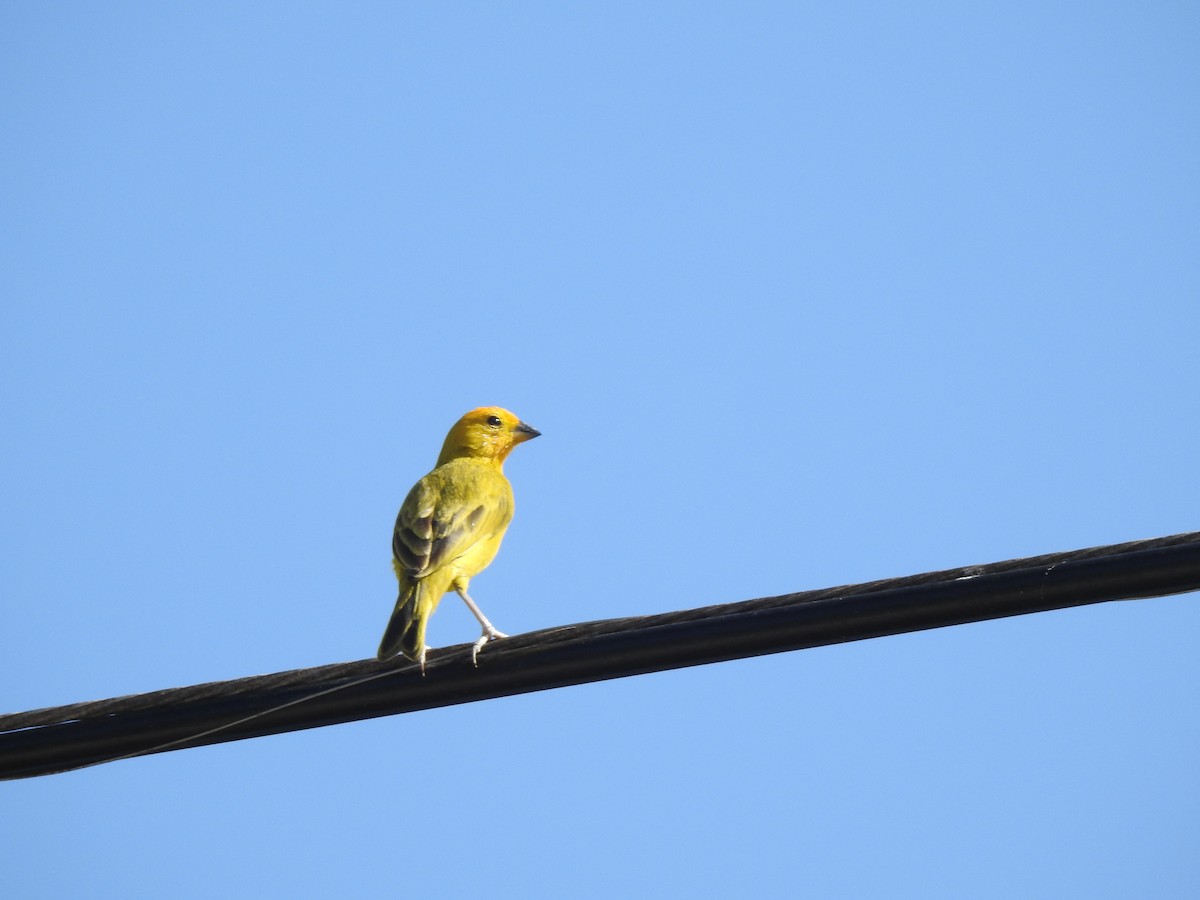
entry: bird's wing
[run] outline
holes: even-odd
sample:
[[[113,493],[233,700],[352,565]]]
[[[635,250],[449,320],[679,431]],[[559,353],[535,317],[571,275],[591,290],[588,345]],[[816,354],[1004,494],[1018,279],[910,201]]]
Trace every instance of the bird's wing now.
[[[441,467],[417,482],[407,496],[398,514],[393,536],[393,556],[412,578],[421,578],[463,554],[477,542],[503,528],[511,516],[511,493],[506,482],[493,484],[492,473],[454,470],[443,471],[449,467]]]

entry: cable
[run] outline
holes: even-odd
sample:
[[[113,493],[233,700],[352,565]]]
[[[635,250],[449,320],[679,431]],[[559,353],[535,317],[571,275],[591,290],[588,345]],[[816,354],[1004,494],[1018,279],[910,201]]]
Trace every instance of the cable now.
[[[60,772],[123,758],[689,666],[1114,600],[1158,596],[1200,590],[1200,531],[1173,536],[668,613],[577,624],[518,635],[489,644],[473,668],[467,644],[431,651],[424,678],[408,660],[364,660],[0,716],[0,780]]]

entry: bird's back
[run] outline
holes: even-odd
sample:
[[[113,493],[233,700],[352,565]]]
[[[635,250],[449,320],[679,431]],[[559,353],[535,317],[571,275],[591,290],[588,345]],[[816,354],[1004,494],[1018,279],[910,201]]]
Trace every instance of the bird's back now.
[[[483,570],[494,557],[513,513],[513,495],[511,484],[497,466],[483,460],[460,458],[442,464],[421,479],[409,493],[397,518],[393,550],[397,575],[411,580],[427,578],[442,569],[451,569],[456,577],[469,578]]]

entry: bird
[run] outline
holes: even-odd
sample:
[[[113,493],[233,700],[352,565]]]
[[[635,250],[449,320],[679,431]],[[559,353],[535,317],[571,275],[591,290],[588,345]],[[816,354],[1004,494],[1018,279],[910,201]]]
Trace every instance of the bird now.
[[[399,594],[376,655],[381,661],[401,653],[425,671],[427,623],[445,593],[453,590],[461,597],[480,624],[483,633],[472,647],[472,661],[476,666],[479,650],[489,641],[508,636],[495,628],[468,594],[469,580],[487,567],[496,555],[514,512],[513,491],[501,468],[514,446],[539,436],[539,431],[501,407],[481,407],[464,414],[450,429],[434,468],[413,486],[400,507],[392,537],[393,567],[399,583]]]

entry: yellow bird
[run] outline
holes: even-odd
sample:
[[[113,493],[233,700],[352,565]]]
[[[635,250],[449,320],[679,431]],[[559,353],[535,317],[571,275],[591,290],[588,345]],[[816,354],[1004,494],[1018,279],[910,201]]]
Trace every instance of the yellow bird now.
[[[514,446],[541,434],[509,411],[498,407],[481,407],[466,414],[449,430],[435,468],[415,484],[400,507],[393,535],[393,566],[399,582],[399,596],[377,652],[380,660],[401,652],[425,669],[427,622],[445,593],[453,589],[462,598],[482,626],[482,635],[471,648],[474,663],[481,647],[490,640],[507,636],[492,625],[467,593],[469,581],[494,559],[513,514],[513,491],[501,467]]]

